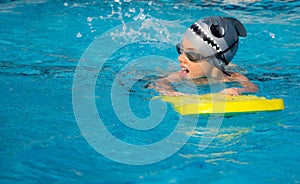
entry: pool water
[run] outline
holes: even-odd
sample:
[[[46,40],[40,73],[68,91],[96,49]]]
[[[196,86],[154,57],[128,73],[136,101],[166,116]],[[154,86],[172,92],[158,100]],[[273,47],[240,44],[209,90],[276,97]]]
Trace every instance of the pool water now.
[[[238,183],[300,183],[300,177],[300,120],[300,105],[299,94],[300,90],[299,59],[300,34],[298,30],[300,23],[300,2],[291,0],[231,1],[140,1],[126,0],[104,1],[59,1],[35,0],[37,1],[0,1],[0,51],[0,91],[1,95],[0,106],[0,151],[0,183],[7,183]],[[206,127],[209,117],[203,116],[180,117],[167,103],[159,111],[166,111],[158,125],[149,130],[139,130],[125,126],[116,112],[127,111],[121,104],[121,111],[116,105],[124,96],[112,95],[112,88],[119,89],[128,94],[128,102],[133,113],[137,118],[160,117],[161,113],[155,114],[150,110],[149,103],[158,93],[148,87],[153,81],[172,71],[178,70],[177,53],[172,44],[180,39],[179,35],[164,34],[170,32],[160,25],[160,21],[187,27],[200,18],[213,15],[234,16],[243,22],[248,32],[248,36],[240,40],[239,51],[232,62],[240,67],[239,71],[243,73],[260,88],[256,95],[271,98],[283,98],[285,105],[285,110],[276,112],[248,114],[222,118],[222,124],[212,142],[204,149],[199,149],[199,143],[204,134],[212,131]],[[190,136],[187,142],[173,141],[179,146],[178,151],[159,161],[147,164],[135,164],[121,163],[99,153],[86,138],[79,121],[82,117],[75,112],[74,92],[79,89],[73,87],[78,66],[85,61],[84,54],[97,39],[110,30],[117,34],[111,34],[111,38],[121,38],[123,32],[114,32],[117,26],[123,28],[133,22],[146,22],[157,37],[147,42],[134,41],[134,35],[142,33],[138,31],[128,37],[130,44],[125,45],[110,56],[101,68],[85,68],[88,77],[96,77],[94,96],[83,94],[82,99],[91,99],[95,102],[98,114],[107,130],[116,138],[128,143],[141,146],[158,142],[174,132],[176,125],[182,120],[180,135]],[[126,160],[133,162],[153,156],[160,150],[148,150],[147,154]],[[175,62],[164,63],[158,62],[153,65],[153,56],[147,60],[148,55],[166,57]],[[123,158],[133,150],[125,150],[117,152],[109,150],[112,157],[116,155]],[[130,70],[130,63],[134,61],[141,62],[139,58],[146,61]],[[90,125],[87,132],[96,133],[96,127]],[[102,46],[99,53],[103,53],[111,48]],[[105,140],[106,135],[100,135],[97,141]],[[128,88],[126,81],[133,81],[132,87]],[[209,91],[207,86],[199,90]],[[189,84],[179,84],[184,88]],[[148,36],[141,34],[144,39]],[[167,150],[161,149],[162,153]]]

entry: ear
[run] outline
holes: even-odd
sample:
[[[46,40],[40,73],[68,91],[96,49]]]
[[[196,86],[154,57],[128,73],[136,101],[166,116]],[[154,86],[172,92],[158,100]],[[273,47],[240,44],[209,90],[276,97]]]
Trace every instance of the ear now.
[[[224,20],[232,23],[234,26],[239,36],[244,37],[248,36],[247,35],[247,34],[246,30],[242,23],[238,20],[234,18],[228,17],[224,17]]]

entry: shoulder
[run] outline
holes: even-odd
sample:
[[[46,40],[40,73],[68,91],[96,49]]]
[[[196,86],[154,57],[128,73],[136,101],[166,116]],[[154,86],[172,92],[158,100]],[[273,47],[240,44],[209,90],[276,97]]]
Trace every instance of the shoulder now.
[[[172,72],[174,73],[170,73],[165,79],[171,82],[177,82],[182,80],[183,78],[180,76],[180,72]]]
[[[229,74],[231,75],[230,76],[226,76],[226,79],[224,79],[228,82],[233,81],[231,82],[238,81],[246,81],[244,82],[249,81],[247,77],[242,74],[241,74],[237,72],[233,72]]]

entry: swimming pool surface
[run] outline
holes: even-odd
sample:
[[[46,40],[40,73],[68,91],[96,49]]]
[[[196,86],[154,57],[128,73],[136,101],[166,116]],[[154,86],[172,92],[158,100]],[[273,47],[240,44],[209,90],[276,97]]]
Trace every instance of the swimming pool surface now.
[[[111,1],[59,1],[35,0],[37,1],[0,1],[0,126],[0,183],[214,183],[300,183],[300,177],[300,102],[299,98],[300,86],[299,62],[300,34],[300,2],[291,0],[231,1],[172,1],[168,0],[148,1],[119,0]],[[187,27],[199,19],[212,15],[233,16],[243,22],[248,32],[248,36],[240,40],[239,50],[233,61],[248,78],[259,86],[258,96],[284,99],[285,109],[277,112],[248,114],[223,118],[221,126],[211,143],[204,149],[199,149],[199,143],[204,134],[213,131],[206,127],[209,117],[181,117],[166,103],[156,116],[149,108],[150,99],[158,95],[152,88],[147,88],[151,82],[171,71],[178,70],[177,53],[172,45],[179,40],[182,29],[175,30],[180,34],[174,36],[168,28],[177,26]],[[97,126],[85,126],[85,133],[79,123],[84,117],[75,112],[79,103],[74,96],[86,87],[74,88],[79,65],[85,62],[87,50],[91,49],[91,45],[107,32],[115,39],[124,38],[122,34],[129,33],[125,39],[128,43],[119,48],[109,56],[101,68],[83,67],[87,77],[95,78],[93,95],[83,95],[81,99],[87,99],[94,102],[99,116],[91,113],[91,119],[100,117],[106,130],[117,139],[139,147],[159,142],[176,130],[177,122],[182,121],[177,135],[183,139],[171,141],[179,150],[161,160],[150,160],[160,153],[164,154],[169,149],[162,146],[148,151],[136,157],[126,158],[134,150],[111,148],[105,157],[87,141],[87,132],[96,134]],[[127,109],[122,102],[122,94],[113,94],[112,89],[126,92],[130,108],[135,116],[141,119],[154,116],[158,119],[163,111],[161,121],[146,130],[132,128],[123,124],[122,118],[130,119],[130,114],[121,114],[116,113]],[[108,42],[104,42],[95,53],[103,54],[112,47]],[[108,142],[100,142],[110,136],[106,133],[98,135],[100,147],[110,146]],[[144,29],[156,34],[153,39],[148,39],[148,34],[141,34]],[[159,63],[160,57],[166,57],[175,62]],[[136,26],[143,25],[142,29],[132,30],[128,29],[132,23]],[[124,159],[130,163],[120,163],[115,159]],[[136,41],[135,35],[142,37],[143,41]],[[130,87],[126,86],[126,81],[133,81]],[[204,87],[198,90],[209,91]],[[163,27],[166,23],[171,27]],[[179,84],[185,88],[187,84]],[[84,105],[81,110],[87,110]]]

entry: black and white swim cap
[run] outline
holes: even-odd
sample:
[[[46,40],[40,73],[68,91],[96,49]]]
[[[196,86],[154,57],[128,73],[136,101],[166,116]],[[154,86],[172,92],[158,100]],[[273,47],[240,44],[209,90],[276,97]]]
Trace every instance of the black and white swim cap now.
[[[204,57],[211,58],[210,61],[215,66],[221,70],[226,74],[224,67],[231,61],[236,53],[238,48],[239,36],[243,37],[247,36],[246,30],[242,23],[235,18],[227,17],[222,17],[219,16],[215,17],[208,17],[203,19],[196,22],[185,32],[184,37],[188,39],[192,43],[194,47],[202,53]]]

